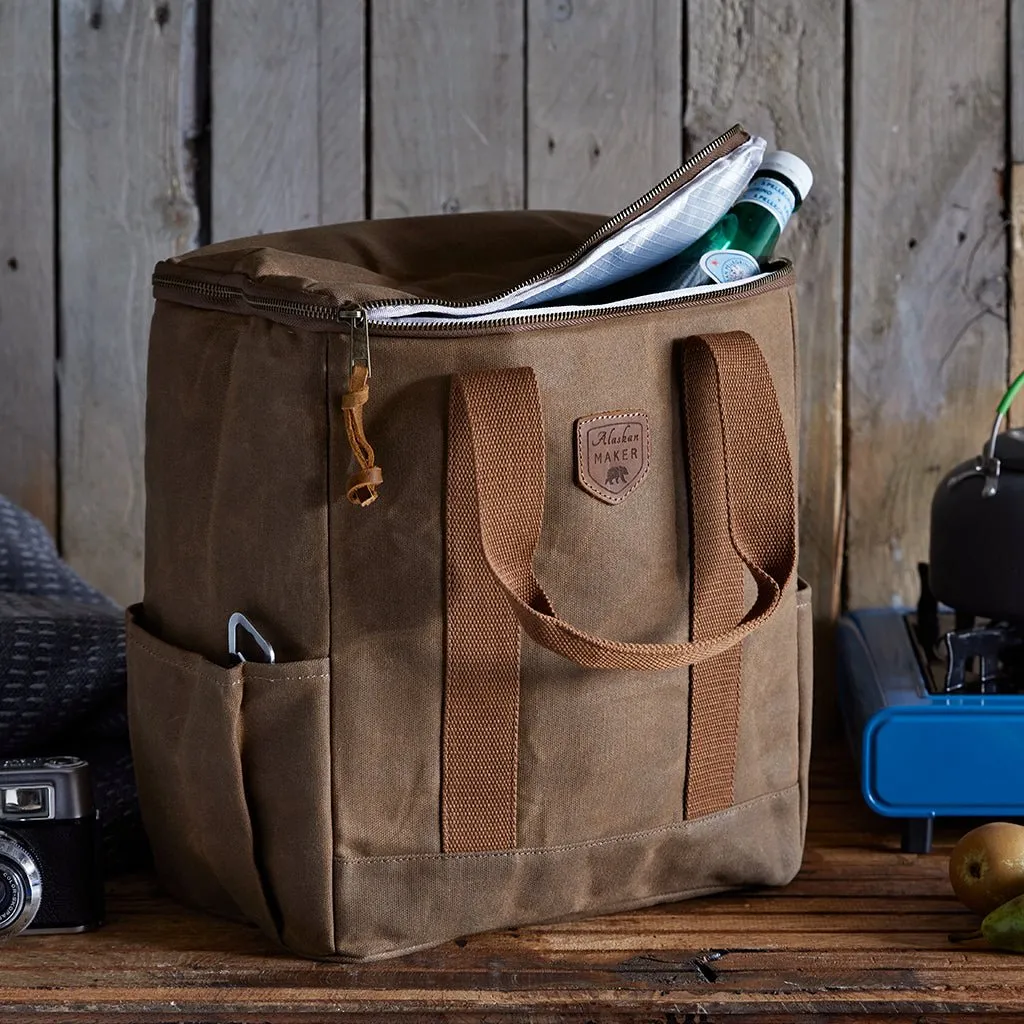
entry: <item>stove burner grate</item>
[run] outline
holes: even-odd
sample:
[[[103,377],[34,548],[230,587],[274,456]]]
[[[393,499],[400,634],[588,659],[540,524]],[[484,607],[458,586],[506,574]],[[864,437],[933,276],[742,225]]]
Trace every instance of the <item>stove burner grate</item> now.
[[[906,616],[908,628],[929,692],[937,694],[963,695],[968,694],[1024,694],[1024,629],[1012,623],[990,621],[957,611],[949,613],[939,611],[937,603],[929,588],[927,566],[922,564],[919,568],[921,580],[921,595],[916,614]]]

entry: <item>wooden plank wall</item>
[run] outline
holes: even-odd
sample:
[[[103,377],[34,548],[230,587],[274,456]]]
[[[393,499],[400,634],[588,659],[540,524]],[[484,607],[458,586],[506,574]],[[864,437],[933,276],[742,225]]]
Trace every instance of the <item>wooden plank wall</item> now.
[[[60,435],[61,541],[66,558],[97,586],[125,601],[140,594],[144,504],[143,467],[146,348],[151,307],[149,279],[155,260],[195,247],[199,235],[190,142],[199,131],[195,101],[196,0],[172,0],[116,4],[93,0],[60,0],[57,9],[59,192]]]
[[[52,12],[50,6],[37,0],[3,0],[0,4],[0,439],[0,491],[30,508],[52,531],[57,529],[57,467],[55,381],[56,328],[53,106]]]
[[[546,0],[529,0],[527,7],[528,54],[526,195],[530,207],[616,212],[645,191],[681,160],[682,61],[681,57],[682,5],[674,0],[639,0],[626,4],[596,0],[553,2]]]
[[[843,0],[792,0],[782,5],[750,0],[690,0],[688,7],[688,90],[685,121],[687,149],[697,148],[722,125],[739,120],[766,138],[772,147],[790,149],[806,158],[815,174],[814,187],[787,232],[783,246],[800,270],[799,302],[802,415],[801,425],[800,570],[813,588],[819,624],[814,647],[819,678],[830,679],[834,655],[828,626],[840,611],[843,561],[843,492],[842,455],[844,346],[843,339],[845,109],[842,75],[835,73],[844,61],[845,26]],[[818,701],[819,712],[831,708],[831,701]]]
[[[217,0],[212,7],[211,43],[212,143],[211,237],[219,239],[364,217],[364,11],[361,3],[339,3],[334,0]]]
[[[1024,289],[1024,56],[1023,0],[375,0],[0,0],[0,138],[19,140],[0,149],[0,419],[8,442],[0,450],[0,489],[43,516],[81,572],[126,602],[139,594],[143,499],[141,465],[148,274],[154,260],[206,240],[336,220],[530,206],[614,211],[677,165],[681,158],[736,120],[807,157],[816,172],[814,191],[781,246],[799,263],[803,379],[802,570],[815,587],[820,621],[833,619],[842,604],[886,604],[913,599],[916,562],[926,555],[928,502],[942,471],[977,450],[1010,369],[1024,368],[1022,314],[1007,329],[1009,253],[1018,290]]]
[[[848,579],[850,598],[858,604],[901,604],[914,600],[917,588],[916,563],[926,555],[927,513],[933,492],[946,470],[980,450],[1007,379],[1006,240],[1003,192],[1006,130],[1006,8],[1003,0],[975,0],[968,24],[961,0],[902,0],[897,4],[854,0],[852,10],[850,265],[848,360]]]

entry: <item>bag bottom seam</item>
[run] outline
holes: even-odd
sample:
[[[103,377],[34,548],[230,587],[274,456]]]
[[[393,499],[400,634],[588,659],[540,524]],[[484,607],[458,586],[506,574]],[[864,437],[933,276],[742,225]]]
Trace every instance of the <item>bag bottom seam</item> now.
[[[580,851],[681,832],[689,832],[715,820],[759,805],[783,799],[799,791],[800,785],[798,781],[783,789],[762,795],[713,813],[696,818],[617,836],[557,846],[458,853],[428,853],[366,856],[350,856],[335,854],[333,858],[335,864],[352,865],[381,864],[396,864],[406,862],[449,862],[479,859],[503,859],[569,854]]]

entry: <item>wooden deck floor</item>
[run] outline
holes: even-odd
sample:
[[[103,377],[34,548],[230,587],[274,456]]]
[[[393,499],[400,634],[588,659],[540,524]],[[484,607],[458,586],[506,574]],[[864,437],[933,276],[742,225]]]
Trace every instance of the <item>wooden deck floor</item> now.
[[[950,945],[948,933],[973,927],[976,919],[953,900],[946,877],[946,855],[958,831],[938,829],[936,851],[926,857],[900,853],[896,831],[866,812],[853,788],[852,770],[844,764],[817,765],[807,852],[802,873],[785,891],[739,893],[574,923],[475,937],[400,960],[360,967],[313,963],[282,955],[253,929],[191,913],[163,898],[148,877],[121,881],[111,888],[108,927],[91,935],[17,939],[0,952],[0,1019],[59,1015],[61,1020],[298,1021],[343,1011],[347,1020],[556,1021],[804,1021],[883,1021],[900,1012],[936,1024],[971,1012],[973,1021],[1024,1019],[1024,958]]]

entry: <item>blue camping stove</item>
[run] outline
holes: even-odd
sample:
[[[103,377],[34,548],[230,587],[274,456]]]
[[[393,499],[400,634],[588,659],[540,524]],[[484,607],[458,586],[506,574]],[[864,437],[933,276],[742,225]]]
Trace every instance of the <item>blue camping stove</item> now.
[[[873,609],[852,612],[840,621],[838,635],[840,704],[848,737],[859,759],[862,791],[868,804],[877,814],[903,820],[903,850],[928,853],[935,817],[962,816],[1006,819],[1024,817],[1024,630],[1019,626],[940,611],[928,591],[926,567],[922,567],[923,597],[917,610]]]

